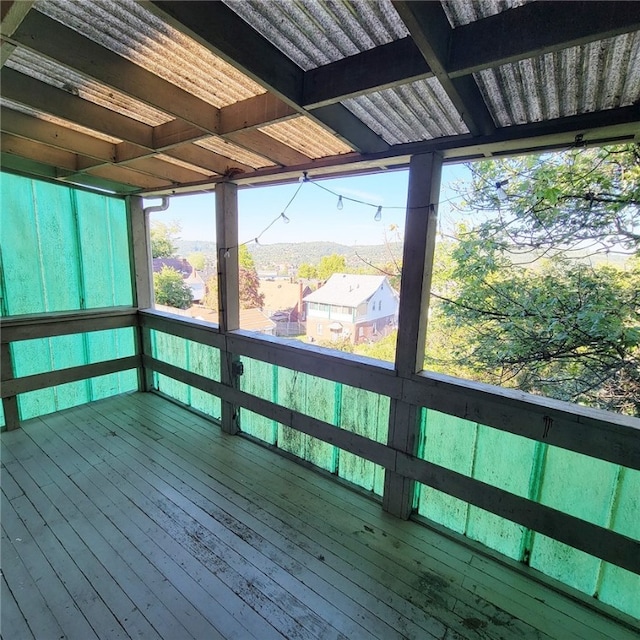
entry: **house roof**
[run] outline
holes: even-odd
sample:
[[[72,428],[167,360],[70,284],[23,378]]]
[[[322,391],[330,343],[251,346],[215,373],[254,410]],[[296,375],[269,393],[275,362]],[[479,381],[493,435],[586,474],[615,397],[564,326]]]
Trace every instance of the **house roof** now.
[[[176,258],[169,257],[165,258],[153,258],[153,272],[156,273],[161,271],[164,266],[173,269],[181,274],[183,278],[189,278],[194,270],[187,260],[183,258]]]
[[[526,0],[466,0],[435,2],[359,0],[268,2],[261,0],[226,0],[222,2],[137,2],[133,0],[42,0],[2,3],[2,167],[8,170],[120,193],[167,194],[208,189],[231,176],[239,184],[295,181],[306,170],[311,178],[404,167],[412,154],[438,150],[447,159],[469,159],[582,144],[629,140],[637,133],[640,113],[640,2],[533,2]]]
[[[376,291],[386,283],[390,288],[386,276],[346,274],[333,274],[324,285],[314,292],[304,297],[304,301],[343,306],[356,307],[371,298]]]

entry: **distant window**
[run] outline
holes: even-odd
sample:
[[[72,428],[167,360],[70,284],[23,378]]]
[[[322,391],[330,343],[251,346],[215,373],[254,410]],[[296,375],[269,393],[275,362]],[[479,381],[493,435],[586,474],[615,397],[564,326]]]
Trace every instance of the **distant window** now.
[[[381,299],[378,304],[378,310],[381,310],[381,306],[382,302]]]
[[[323,327],[322,323],[318,323],[317,326],[316,331],[317,329],[317,334],[322,334],[323,332]]]
[[[363,337],[364,333],[364,329],[363,327],[359,327],[358,332],[359,337]]]

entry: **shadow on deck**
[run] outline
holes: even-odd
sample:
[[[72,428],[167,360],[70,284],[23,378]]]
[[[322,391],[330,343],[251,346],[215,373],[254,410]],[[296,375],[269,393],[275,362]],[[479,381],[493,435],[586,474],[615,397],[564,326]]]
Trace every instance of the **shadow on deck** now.
[[[415,522],[403,522],[384,513],[378,503],[243,438],[223,435],[213,424],[153,394],[133,394],[109,399],[25,422],[21,430],[2,433],[2,637],[23,639],[162,638],[168,640],[229,638],[246,639],[292,638],[467,639],[558,638],[565,640],[635,637],[632,631],[570,597],[557,592],[506,565]]]

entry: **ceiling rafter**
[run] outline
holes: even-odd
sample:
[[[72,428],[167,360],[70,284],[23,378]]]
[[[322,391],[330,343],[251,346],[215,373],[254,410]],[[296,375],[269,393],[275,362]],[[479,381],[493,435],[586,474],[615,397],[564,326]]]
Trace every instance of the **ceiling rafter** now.
[[[365,153],[388,150],[388,144],[341,104],[333,104],[330,111],[304,110],[303,105],[304,71],[296,64],[222,2],[169,2],[161,0],[152,0],[149,4],[156,14],[175,28],[191,36],[214,53],[285,101],[299,113],[309,116],[353,148]]]
[[[443,7],[439,2],[410,2],[394,0],[393,4],[409,31],[416,45],[462,118],[472,135],[487,135],[495,131],[495,123],[485,103],[479,88],[472,76],[450,78],[446,67],[451,39],[453,32]]]
[[[173,115],[178,120],[154,127],[152,147],[157,151],[212,135],[220,135],[224,138],[233,136],[233,141],[241,146],[245,145],[242,136],[235,136],[236,127],[241,130],[272,124],[294,116],[297,112],[274,96],[267,98],[259,96],[219,109],[151,73],[41,13],[33,12],[14,34],[13,39],[21,45],[95,79],[139,101]],[[275,143],[271,155],[264,157],[281,164],[288,154]],[[220,116],[224,112],[225,132],[220,132]],[[139,145],[143,141],[139,139],[134,142]]]
[[[1,19],[0,26],[0,66],[3,66],[17,46],[4,38],[10,38],[21,23],[30,11],[36,0],[3,0],[0,4],[0,15]]]
[[[445,69],[451,79],[494,67],[627,33],[640,29],[640,2],[596,1],[553,3],[532,2],[453,29]],[[415,44],[411,36],[305,71],[303,103],[306,108],[332,104],[364,93],[378,91],[434,76],[433,72]]]

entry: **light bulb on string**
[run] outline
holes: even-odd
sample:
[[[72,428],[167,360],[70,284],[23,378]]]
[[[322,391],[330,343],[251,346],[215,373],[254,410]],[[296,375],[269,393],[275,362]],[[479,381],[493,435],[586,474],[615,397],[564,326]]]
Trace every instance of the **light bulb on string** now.
[[[337,207],[338,210],[342,210],[344,206],[342,197],[341,194],[338,198]]]
[[[300,184],[301,183],[309,181],[308,174],[305,170],[300,177],[299,180]]]
[[[227,247],[224,252],[223,257],[226,259],[230,258],[230,251]]]
[[[287,224],[290,222],[289,216],[288,218],[284,212],[282,212],[281,215],[281,217],[284,223]]]
[[[497,192],[497,196],[500,201],[503,202],[507,200],[508,196],[506,192],[503,187],[509,182],[507,178],[506,180],[499,181],[495,183],[495,187]]]
[[[259,238],[257,237],[253,239],[255,240],[254,241],[256,245],[260,245],[259,240]]]
[[[374,216],[374,221],[376,222],[380,222],[382,218],[382,206],[378,206],[376,212]]]

